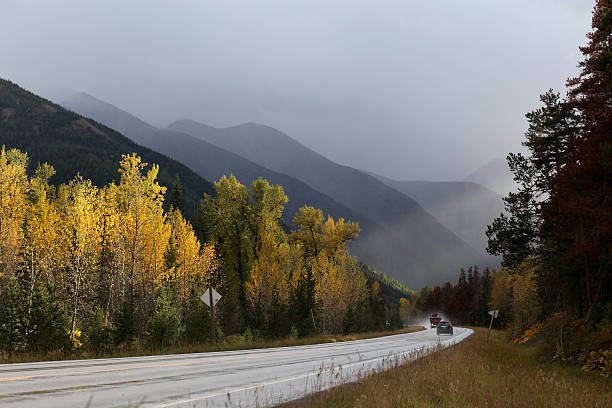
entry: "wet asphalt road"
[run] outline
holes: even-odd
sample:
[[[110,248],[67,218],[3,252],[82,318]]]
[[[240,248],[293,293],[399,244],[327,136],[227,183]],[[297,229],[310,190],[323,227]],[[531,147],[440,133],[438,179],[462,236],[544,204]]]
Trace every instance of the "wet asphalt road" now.
[[[455,327],[454,336],[437,336],[435,330],[428,329],[420,332],[347,342],[265,349],[122,358],[14,364],[0,365],[0,407],[64,408],[69,407],[203,407],[232,406],[251,407],[272,405],[324,389],[342,382],[349,382],[370,371],[388,368],[399,360],[414,358],[421,353],[432,352],[435,348],[449,346],[466,338],[473,332],[469,329]]]

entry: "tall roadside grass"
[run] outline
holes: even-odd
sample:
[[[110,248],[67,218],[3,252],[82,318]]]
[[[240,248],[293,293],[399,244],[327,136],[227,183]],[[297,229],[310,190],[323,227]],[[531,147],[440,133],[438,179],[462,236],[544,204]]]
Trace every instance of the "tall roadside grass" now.
[[[488,345],[486,339],[486,330],[476,329],[475,334],[466,340],[448,349],[443,349],[384,372],[378,373],[351,384],[342,385],[282,406],[289,407],[318,407],[322,408],[359,407],[558,407],[612,407],[612,379],[598,374],[583,372],[575,368],[540,362],[535,349],[510,343],[504,333],[493,332]]]
[[[347,335],[322,335],[300,338],[292,337],[277,339],[248,340],[242,335],[229,336],[225,339],[214,344],[210,343],[200,344],[179,344],[169,347],[154,349],[145,348],[141,343],[137,342],[127,345],[122,345],[106,353],[75,352],[63,353],[59,352],[46,354],[26,353],[17,354],[10,357],[5,355],[0,357],[0,364],[43,361],[67,360],[97,358],[110,358],[191,353],[253,349],[306,345],[341,342],[387,336],[414,332],[423,330],[423,326],[409,326],[400,330],[392,331],[369,332]]]

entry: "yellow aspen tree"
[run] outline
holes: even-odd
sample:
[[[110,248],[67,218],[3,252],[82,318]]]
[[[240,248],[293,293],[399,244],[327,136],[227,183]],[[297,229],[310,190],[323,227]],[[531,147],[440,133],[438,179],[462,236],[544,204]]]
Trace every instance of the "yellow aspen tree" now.
[[[289,247],[285,244],[278,245],[272,231],[263,227],[259,237],[260,246],[257,251],[257,256],[253,263],[249,279],[246,284],[246,294],[248,302],[253,310],[259,309],[267,326],[273,311],[271,307],[275,304],[288,305],[290,292],[289,271],[286,257]]]
[[[76,338],[78,314],[81,310],[83,297],[89,297],[97,288],[96,275],[97,257],[100,252],[99,245],[99,233],[97,229],[99,221],[98,189],[88,180],[84,180],[81,176],[77,176],[67,187],[68,197],[65,210],[65,217],[63,235],[67,243],[67,251],[65,259],[66,265],[66,280],[65,284],[68,288],[72,298],[70,314],[71,318],[71,328],[70,335],[73,342]]]
[[[111,313],[114,309],[114,305],[113,300],[117,301],[120,297],[119,289],[120,277],[119,273],[125,259],[124,255],[121,251],[122,247],[121,242],[120,219],[118,209],[117,193],[118,189],[116,184],[112,183],[99,190],[97,204],[97,210],[99,215],[97,218],[97,237],[99,251],[97,256],[98,260],[98,282],[99,286],[98,297],[98,302],[104,311],[105,315],[105,319],[109,319]]]
[[[489,303],[489,307],[493,310],[499,310],[502,318],[506,318],[511,309],[511,279],[507,269],[501,268],[493,273],[494,278],[494,282],[491,294],[491,300]]]
[[[284,262],[284,266],[286,271],[287,279],[290,285],[289,289],[293,290],[297,289],[298,281],[299,279],[305,271],[304,266],[304,252],[302,246],[298,243],[292,244],[288,242],[284,242],[279,247],[280,255]]]
[[[49,180],[55,173],[55,169],[45,163],[38,167],[33,178],[31,179],[29,196],[22,226],[23,231],[21,253],[22,251],[22,269],[28,282],[28,311],[31,306],[34,290],[41,277],[53,280],[53,271],[59,269],[61,261],[59,254],[62,254],[61,243],[60,220],[56,205],[52,197],[54,189],[49,185]]]
[[[191,293],[191,289],[195,286],[198,275],[203,279],[207,279],[214,262],[214,248],[211,246],[201,246],[190,223],[188,223],[178,209],[173,209],[168,217],[171,227],[173,244],[176,246],[177,260],[175,265],[171,272],[174,276],[168,276],[160,275],[162,279],[158,279],[158,285],[163,280],[175,280],[178,287],[178,294],[184,309],[189,299]]]
[[[141,294],[146,295],[147,277],[151,278],[162,268],[167,239],[163,241],[159,235],[169,234],[169,230],[162,227],[165,223],[162,207],[165,188],[159,185],[156,180],[159,168],[155,165],[143,175],[147,165],[135,154],[123,156],[120,166],[119,172],[121,176],[117,191],[117,196],[119,215],[120,241],[122,261],[125,266],[122,270],[122,301],[124,300],[125,288],[129,290],[128,297],[132,310],[135,305],[138,288]],[[156,233],[158,237],[151,237]]]
[[[324,329],[334,333],[341,333],[343,321],[350,306],[360,304],[367,297],[367,281],[354,259],[345,251],[330,259],[322,256],[317,257],[312,268],[317,271],[316,275],[316,299],[321,311],[321,317]]]
[[[267,181],[260,178],[252,183],[250,188],[251,200],[251,216],[252,220],[249,224],[254,236],[254,256],[248,280],[245,284],[246,298],[252,310],[258,309],[261,313],[267,327],[275,307],[288,305],[290,292],[290,270],[287,262],[288,248],[285,243],[286,235],[279,224],[279,220],[282,216],[284,205],[288,200],[281,186],[271,186]]]
[[[518,335],[536,321],[540,311],[537,280],[538,273],[538,267],[535,260],[531,259],[527,259],[515,270],[511,277],[512,297],[512,304],[513,324],[514,334]]]
[[[412,295],[412,300],[407,299],[402,297],[399,301],[399,314],[401,319],[404,323],[408,323],[412,316],[416,308],[416,303],[417,297]]]
[[[353,222],[345,222],[344,218],[339,218],[337,222],[329,215],[327,221],[323,223],[321,228],[322,234],[323,245],[326,252],[329,256],[332,256],[338,252],[342,251],[345,247],[345,243],[351,241],[357,237],[359,230],[358,224]]]
[[[205,243],[201,246],[200,255],[200,259],[201,277],[203,282],[210,286],[215,274],[219,267],[219,262],[214,245],[215,244],[209,243]]]
[[[295,231],[291,233],[290,240],[300,242],[306,257],[317,257],[322,250],[322,237],[321,228],[323,221],[323,214],[321,210],[310,206],[302,206],[294,216],[293,223],[299,228]]]
[[[26,195],[29,190],[29,182],[26,174],[27,162],[27,155],[15,149],[6,151],[4,145],[0,151],[0,276],[6,281],[14,276],[19,260],[19,250],[22,240],[23,232],[21,226],[26,212]]]
[[[148,202],[149,210],[147,213],[145,228],[143,229],[144,237],[144,246],[142,254],[142,266],[144,267],[139,268],[140,274],[137,279],[140,286],[141,294],[145,297],[154,291],[160,276],[164,271],[164,255],[166,251],[171,234],[171,225],[166,221],[167,216],[163,211],[161,205],[156,205],[152,202]]]

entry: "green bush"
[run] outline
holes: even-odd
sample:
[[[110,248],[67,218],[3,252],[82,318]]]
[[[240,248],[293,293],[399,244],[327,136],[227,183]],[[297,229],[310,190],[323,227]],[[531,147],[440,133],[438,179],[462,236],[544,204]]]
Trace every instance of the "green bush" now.
[[[25,320],[26,312],[25,305],[23,301],[24,296],[16,278],[12,278],[7,288],[0,296],[0,347],[10,355],[15,352],[21,350],[25,343],[26,338],[26,324]]]
[[[85,343],[87,348],[91,351],[98,353],[106,351],[109,349],[112,339],[112,332],[104,313],[103,309],[96,307],[85,328]]]
[[[54,351],[69,349],[71,345],[70,338],[70,322],[68,317],[65,312],[54,286],[39,285],[35,290],[32,297],[32,303],[27,333],[27,343],[30,350],[39,353],[46,353]]]
[[[114,317],[114,327],[112,331],[112,339],[116,345],[125,344],[129,344],[136,334],[136,329],[133,309],[128,302],[124,302]]]
[[[252,342],[254,337],[251,329],[250,326],[248,326],[243,335],[246,342],[250,343],[251,342]]]
[[[185,316],[185,328],[184,337],[186,342],[200,344],[204,343],[210,339],[210,314],[208,308],[195,294],[190,300],[187,312]]]
[[[154,311],[147,325],[146,335],[148,343],[154,348],[168,347],[174,344],[180,333],[180,322],[179,313],[170,296],[167,290],[162,289],[157,299]]]

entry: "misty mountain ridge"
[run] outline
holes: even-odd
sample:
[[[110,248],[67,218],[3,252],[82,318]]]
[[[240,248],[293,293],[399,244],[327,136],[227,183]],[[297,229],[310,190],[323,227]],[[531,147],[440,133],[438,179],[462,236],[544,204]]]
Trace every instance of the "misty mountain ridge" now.
[[[119,178],[118,167],[123,154],[137,153],[145,163],[159,165],[158,179],[160,184],[170,190],[176,174],[181,178],[186,211],[191,214],[204,193],[212,194],[213,186],[209,182],[182,164],[150,149],[139,145],[116,131],[102,124],[69,111],[54,103],[23,89],[10,81],[0,79],[0,145],[5,145],[7,149],[17,148],[28,154],[31,171],[40,163],[47,162],[55,168],[56,173],[51,180],[54,183],[65,183],[71,180],[78,174],[98,185],[103,185]]]
[[[464,181],[473,182],[481,185],[504,196],[511,192],[516,192],[518,187],[514,179],[506,160],[503,158],[496,158],[486,163],[471,173],[462,180]]]
[[[111,105],[82,94],[66,103],[68,107],[124,132],[134,140],[183,162],[203,176],[214,180],[224,174],[232,173],[245,184],[258,177],[264,177],[274,184],[281,184],[290,198],[286,214],[292,217],[295,210],[305,203],[319,207],[325,212],[359,222],[362,229],[360,236],[351,246],[354,254],[367,263],[412,287],[455,279],[458,270],[461,266],[480,262],[482,258],[478,252],[440,224],[416,202],[367,174],[352,168],[338,165],[297,143],[283,133],[263,125],[249,124],[219,129],[209,126],[198,127],[207,135],[198,137],[172,129],[158,129]],[[220,137],[212,137],[217,130],[232,145],[223,146]],[[304,178],[294,177],[295,169],[299,175],[317,173],[318,177]],[[292,171],[285,173],[277,170],[279,163]],[[263,163],[252,160],[253,156],[271,159]],[[232,153],[223,147],[229,147],[237,151]],[[218,146],[206,139],[214,140]]]
[[[319,180],[314,181],[299,171],[303,170],[312,175],[312,169],[335,166],[351,168],[339,165],[310,149],[278,130],[262,124],[248,123],[227,127],[218,128],[186,119],[173,122],[168,129],[189,133],[202,139],[248,158],[262,165],[294,176],[323,191],[330,189],[328,194],[340,201],[330,190],[336,186],[322,187]],[[438,221],[480,252],[484,258],[490,257],[486,252],[487,240],[485,234],[487,225],[503,211],[503,203],[499,194],[473,182],[455,182],[397,181],[386,177],[368,173],[390,187],[401,192],[418,203]],[[497,267],[498,261],[492,257],[489,262]]]
[[[413,196],[398,191],[366,173],[350,167],[337,164],[305,146],[278,130],[265,125],[250,123],[222,128],[217,128],[190,120],[181,120],[168,125],[169,129],[185,132],[236,153],[264,166],[290,175],[304,181],[315,188],[329,195],[338,201],[362,213],[367,214],[376,221],[395,232],[399,236],[415,237],[414,231],[427,231],[418,222],[426,223],[431,222],[438,224],[438,220],[427,213]],[[492,260],[484,253],[482,238],[470,240],[478,247],[482,259]]]
[[[208,182],[180,163],[147,148],[138,145],[118,132],[95,121],[76,114],[50,101],[23,89],[9,81],[0,79],[0,145],[4,145],[7,149],[17,148],[28,154],[29,162],[28,171],[30,175],[39,163],[50,163],[57,172],[50,181],[55,184],[69,182],[78,174],[100,186],[119,179],[118,167],[121,155],[135,153],[148,163],[159,165],[158,182],[168,188],[171,187],[176,173],[181,177],[186,208],[191,212],[204,194],[214,194],[213,186]],[[412,291],[396,280],[360,262],[359,265],[368,280],[379,282],[387,300],[397,303],[401,297],[408,297]],[[338,211],[346,212],[351,216],[350,209],[340,207]],[[169,200],[165,199],[166,209]]]
[[[442,223],[479,251],[486,257],[487,238],[485,234],[487,227],[504,209],[502,198],[499,194],[473,182],[450,181],[446,182],[418,181],[398,181],[379,175],[371,173],[371,174],[395,189],[413,198]],[[492,256],[490,262],[497,266],[499,261]]]
[[[421,280],[404,274],[394,275],[388,271],[412,270],[414,266],[408,263],[411,259],[402,259],[402,256],[391,256],[391,252],[403,253],[403,243],[391,233],[367,217],[352,210],[336,202],[332,198],[313,189],[305,183],[280,173],[274,172],[237,155],[189,135],[164,129],[159,129],[105,102],[98,100],[88,94],[80,93],[64,105],[87,116],[94,117],[110,126],[124,132],[134,140],[156,150],[161,151],[185,163],[201,175],[211,180],[216,180],[225,175],[233,174],[244,184],[248,184],[259,177],[263,177],[273,184],[281,184],[290,201],[285,206],[283,221],[286,225],[291,225],[294,214],[305,204],[317,207],[336,218],[343,217],[348,220],[358,221],[362,230],[358,238],[350,244],[352,252],[362,261],[393,276],[405,284],[417,286]]]

